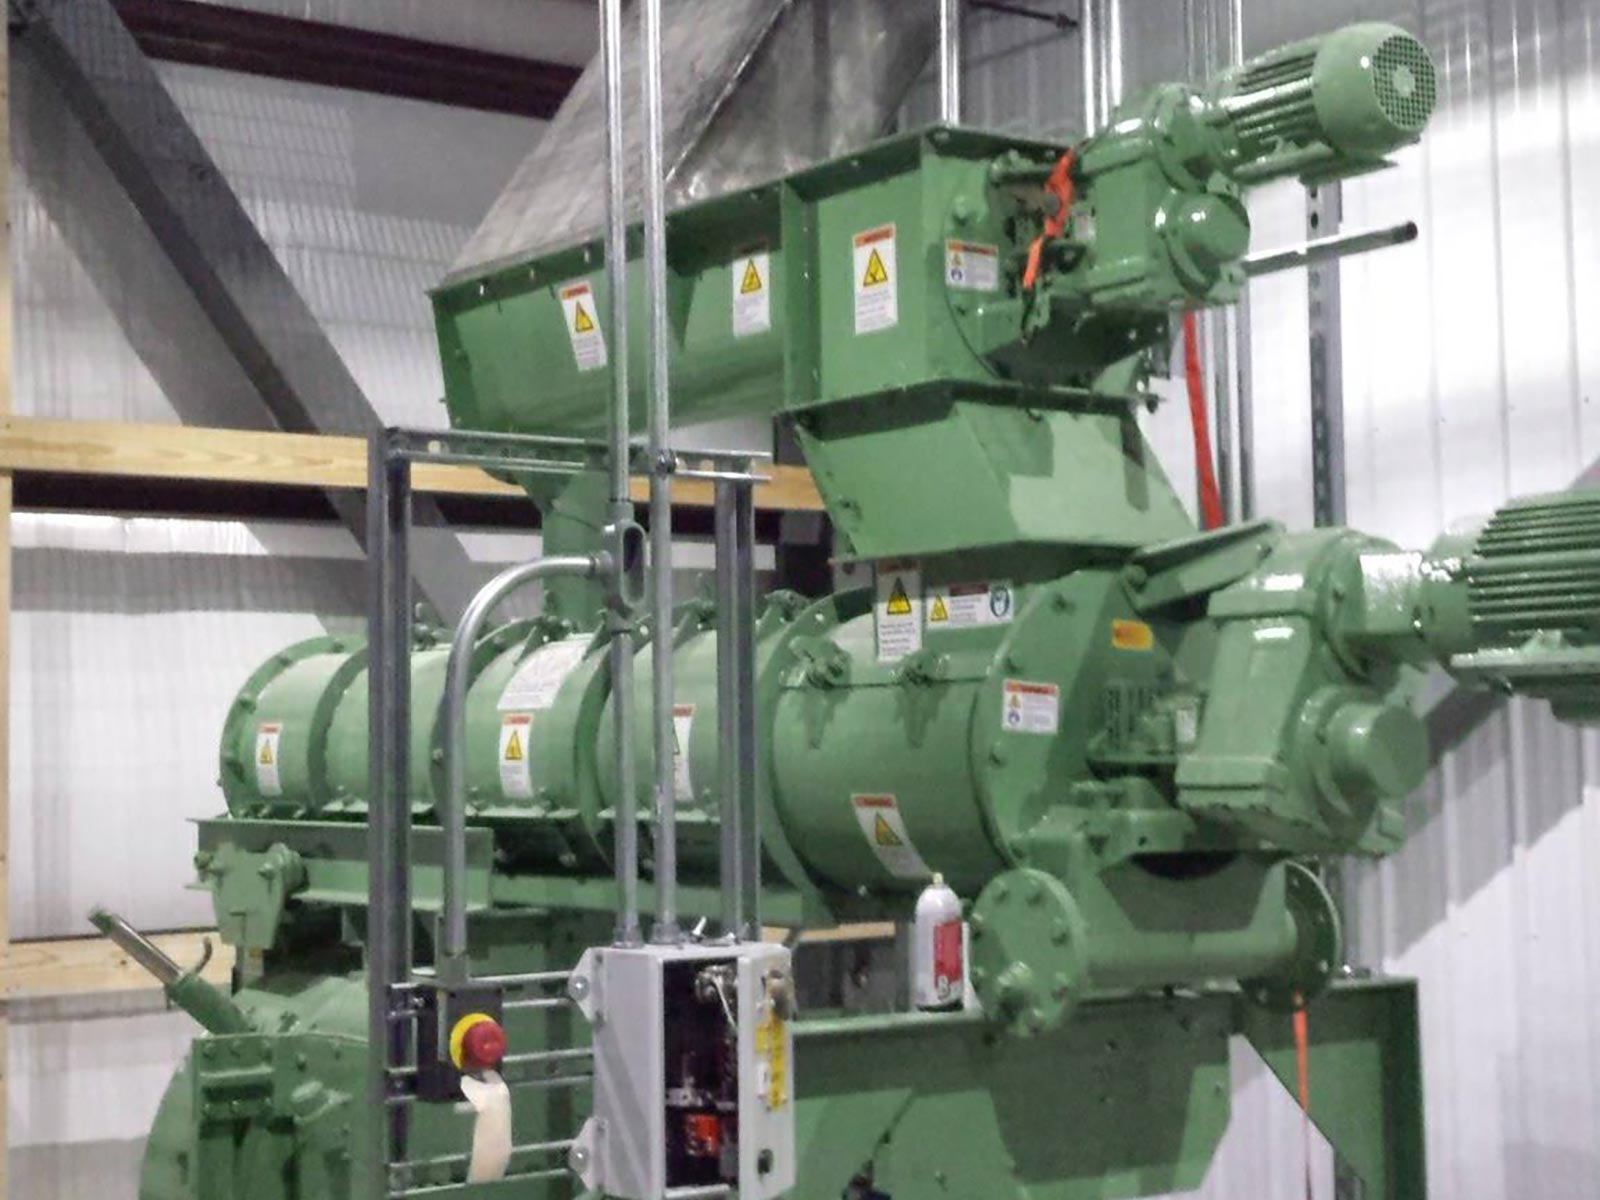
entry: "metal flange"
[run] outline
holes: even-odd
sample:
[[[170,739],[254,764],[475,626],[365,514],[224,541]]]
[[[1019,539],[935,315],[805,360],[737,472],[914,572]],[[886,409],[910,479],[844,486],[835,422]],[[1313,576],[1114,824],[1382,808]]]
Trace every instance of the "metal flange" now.
[[[979,896],[971,918],[973,984],[989,1018],[1017,1036],[1034,1036],[1062,1026],[1086,990],[1088,973],[1087,928],[1077,904],[1060,880],[1042,871],[1021,867],[994,877]]]

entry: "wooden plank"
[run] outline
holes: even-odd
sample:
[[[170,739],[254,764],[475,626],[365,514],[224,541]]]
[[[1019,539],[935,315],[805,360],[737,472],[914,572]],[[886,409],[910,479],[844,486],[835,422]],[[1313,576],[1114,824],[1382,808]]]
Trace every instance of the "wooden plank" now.
[[[189,426],[60,420],[0,415],[0,472],[73,474],[94,477],[148,478],[271,486],[358,488],[366,486],[367,443],[355,437],[220,429]],[[475,496],[521,497],[522,490],[472,467],[422,464],[413,470],[414,485],[419,492]],[[783,511],[818,511],[824,506],[809,472],[797,466],[770,466],[763,469],[770,481],[756,487],[755,504],[760,509]],[[713,502],[711,482],[684,478],[675,484],[675,502],[692,507],[707,507]],[[644,479],[633,481],[634,498],[642,502],[648,494]]]
[[[158,990],[159,986],[152,976],[107,938],[97,936],[71,939],[13,942],[0,965],[0,998],[10,1000],[68,996],[109,992]],[[184,931],[151,935],[151,940],[180,966],[191,967],[201,960],[205,940],[210,939],[216,951],[203,974],[206,979],[226,987],[234,962],[234,949],[220,943],[213,931]]]

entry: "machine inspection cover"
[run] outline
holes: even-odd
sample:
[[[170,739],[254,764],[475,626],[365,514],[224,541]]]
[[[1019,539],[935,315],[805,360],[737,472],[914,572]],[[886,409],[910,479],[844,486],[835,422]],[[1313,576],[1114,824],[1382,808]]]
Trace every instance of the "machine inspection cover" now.
[[[887,871],[896,878],[925,879],[931,874],[912,842],[901,815],[896,798],[893,794],[856,794],[851,797],[858,824],[869,846]]]
[[[532,713],[510,713],[503,716],[499,737],[499,771],[503,795],[509,799],[532,800],[534,795],[531,772],[529,739],[533,717]]]
[[[732,326],[734,337],[739,338],[768,332],[771,328],[770,283],[770,254],[763,252],[736,259],[731,277],[733,282],[732,309]]]
[[[856,234],[853,240],[854,260],[854,331],[858,336],[895,327],[898,323],[896,240],[896,226],[889,224]]]
[[[920,569],[915,561],[889,560],[876,565],[875,631],[878,662],[895,662],[920,649],[922,645],[923,617]]]
[[[274,722],[258,725],[254,758],[257,789],[262,796],[276,797],[283,794],[280,770],[280,748],[282,729],[281,723]]]
[[[581,372],[604,368],[607,364],[606,342],[597,320],[598,311],[591,285],[586,281],[561,287],[559,296],[577,368]]]

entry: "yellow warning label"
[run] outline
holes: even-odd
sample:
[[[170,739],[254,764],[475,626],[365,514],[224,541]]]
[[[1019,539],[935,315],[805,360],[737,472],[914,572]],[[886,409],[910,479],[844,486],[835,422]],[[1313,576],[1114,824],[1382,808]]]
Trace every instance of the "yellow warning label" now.
[[[265,766],[270,766],[274,764],[275,760],[272,741],[265,738],[261,740],[258,764]]]
[[[746,268],[741,281],[740,294],[747,295],[760,291],[763,286],[763,281],[754,259],[747,261]]]
[[[504,759],[508,762],[521,762],[524,758],[524,751],[519,730],[513,729],[510,734],[504,753]]]
[[[930,622],[947,622],[949,618],[949,612],[945,599],[941,596],[936,596],[931,606],[928,618]]]
[[[1154,641],[1152,627],[1141,621],[1125,619],[1113,619],[1112,624],[1112,644],[1114,648],[1125,650],[1148,651],[1153,648]]]
[[[592,318],[581,302],[575,306],[574,331],[578,333],[586,333],[593,332],[596,327]]]
[[[862,283],[863,287],[885,284],[889,282],[889,275],[881,255],[877,249],[873,248],[870,253]]]
[[[874,842],[881,847],[899,847],[904,843],[884,816],[878,815],[875,820],[874,829]]]
[[[887,602],[886,611],[890,616],[906,616],[912,614],[912,606],[902,579],[896,578],[889,598]]]

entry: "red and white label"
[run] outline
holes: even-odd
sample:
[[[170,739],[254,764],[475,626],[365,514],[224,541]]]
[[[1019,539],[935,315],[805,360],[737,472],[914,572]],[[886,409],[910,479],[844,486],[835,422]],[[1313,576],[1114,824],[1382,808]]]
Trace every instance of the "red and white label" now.
[[[913,843],[901,815],[896,797],[891,794],[856,794],[851,800],[859,826],[870,848],[890,875],[906,879],[926,879],[931,873]]]
[[[933,932],[933,982],[936,997],[940,1003],[951,1003],[960,997],[964,989],[964,923],[958,919],[940,923]]]
[[[606,344],[599,322],[599,312],[591,285],[586,281],[560,288],[559,295],[577,369],[581,372],[604,368],[607,364]]]
[[[533,718],[532,713],[508,713],[503,716],[499,736],[499,773],[503,795],[508,799],[532,800],[534,794],[531,767],[531,752],[530,737]]]
[[[254,758],[257,791],[264,797],[281,797],[283,793],[280,769],[282,724],[276,722],[259,724],[256,735]]]
[[[894,328],[898,323],[898,272],[896,254],[896,226],[889,224],[856,234],[853,239],[854,331],[857,336]]]
[[[1059,732],[1060,716],[1060,688],[1054,684],[1008,679],[1004,681],[1001,711],[1001,727],[1008,732],[1042,735],[1053,735]]]

